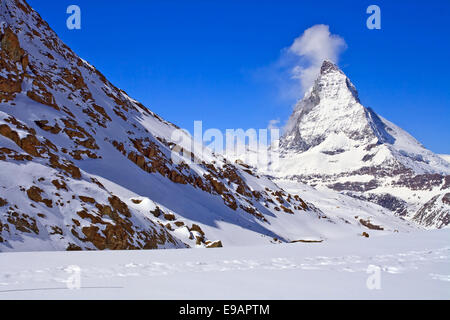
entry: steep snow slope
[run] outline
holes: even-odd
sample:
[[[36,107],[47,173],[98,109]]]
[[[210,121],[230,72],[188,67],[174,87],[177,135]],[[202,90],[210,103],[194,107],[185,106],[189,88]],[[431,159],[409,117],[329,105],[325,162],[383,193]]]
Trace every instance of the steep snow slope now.
[[[423,205],[417,212],[414,217],[414,220],[430,228],[440,228],[446,226],[450,224],[450,192],[438,195],[437,195]]]
[[[4,253],[0,255],[0,299],[450,299],[450,262],[449,229],[443,230],[398,234],[375,238],[344,239],[332,242],[318,243],[300,243],[253,247],[225,248],[218,250],[163,250],[145,251],[24,253]],[[68,290],[67,284],[72,288],[79,282],[80,290]],[[79,270],[80,282],[77,281],[75,270]]]
[[[299,240],[306,236],[330,239],[343,236],[357,236],[364,227],[356,223],[350,225],[323,213],[313,205],[302,200],[301,196],[289,194],[267,177],[258,175],[253,168],[241,163],[233,163],[201,146],[193,150],[194,140],[186,134],[180,135],[176,126],[162,119],[112,84],[97,70],[70,50],[49,27],[45,21],[22,0],[2,0],[0,7],[0,198],[0,251],[107,249],[134,249],[204,247],[257,244]],[[392,230],[400,220],[394,220]]]
[[[331,62],[325,61],[322,66],[320,74],[314,85],[297,105],[295,110],[288,123],[285,134],[281,140],[281,158],[278,170],[269,174],[279,179],[289,179],[306,183],[313,186],[325,186],[336,191],[377,203],[399,214],[415,219],[415,214],[421,206],[432,198],[448,191],[450,187],[450,163],[426,149],[410,135],[400,128],[379,116],[371,108],[366,108],[361,104],[355,87],[341,70]]]
[[[44,21],[23,0],[4,0],[0,6],[1,43],[0,140],[0,186],[0,250],[35,250],[124,249],[199,246],[217,246],[224,245],[268,242],[275,238],[288,241],[290,236],[295,236],[294,224],[300,226],[303,220],[317,220],[323,214],[299,198],[290,196],[265,177],[258,177],[244,166],[232,164],[205,149],[197,154],[186,154],[184,149],[191,150],[192,138],[186,135],[178,140],[172,139],[176,126],[163,120],[107,81],[103,75],[64,45]]]

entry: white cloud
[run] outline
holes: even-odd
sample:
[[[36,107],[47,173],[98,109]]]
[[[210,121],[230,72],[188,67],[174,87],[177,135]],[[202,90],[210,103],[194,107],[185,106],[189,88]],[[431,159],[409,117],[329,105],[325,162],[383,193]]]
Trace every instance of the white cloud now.
[[[283,85],[283,95],[290,96],[294,95],[297,99],[302,96],[304,92],[312,86],[320,71],[320,68],[324,60],[329,60],[334,63],[338,63],[340,54],[347,48],[347,44],[343,38],[337,35],[331,34],[328,25],[319,24],[311,27],[304,31],[302,35],[295,39],[292,45],[288,48],[284,50],[279,65],[288,75],[294,85]]]

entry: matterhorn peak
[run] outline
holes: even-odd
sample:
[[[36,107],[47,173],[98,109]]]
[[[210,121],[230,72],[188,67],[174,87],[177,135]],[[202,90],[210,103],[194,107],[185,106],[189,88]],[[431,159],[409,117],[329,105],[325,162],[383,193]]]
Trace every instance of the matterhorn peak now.
[[[426,149],[410,135],[391,123],[379,116],[370,108],[365,107],[359,100],[357,90],[345,73],[333,62],[325,60],[322,64],[319,74],[313,85],[306,93],[303,99],[297,103],[285,129],[285,133],[280,142],[283,155],[304,153],[331,156],[330,168],[355,168],[367,167],[371,160],[377,166],[382,164],[395,162],[415,172],[432,172],[445,173],[449,172],[450,167],[434,154]],[[349,159],[357,159],[354,165]],[[340,163],[336,162],[338,158],[342,159]],[[313,170],[324,170],[318,167]]]
[[[333,72],[338,72],[342,74],[344,74],[343,73],[337,65],[331,61],[327,59],[323,61],[320,71],[321,76],[322,75]]]
[[[325,139],[331,135],[344,135],[348,138],[354,140],[362,140],[372,143],[375,137],[380,135],[373,121],[370,111],[361,105],[356,88],[340,68],[335,64],[329,60],[325,60],[321,67],[320,73],[313,86],[308,90],[303,99],[298,102],[286,128],[286,133],[282,142],[283,146],[300,151],[305,151],[322,143]]]
[[[358,93],[354,85],[342,70],[334,63],[329,60],[324,60],[320,69],[320,72],[311,90],[324,99],[326,98],[333,99],[346,99],[355,100],[359,103],[359,98]]]

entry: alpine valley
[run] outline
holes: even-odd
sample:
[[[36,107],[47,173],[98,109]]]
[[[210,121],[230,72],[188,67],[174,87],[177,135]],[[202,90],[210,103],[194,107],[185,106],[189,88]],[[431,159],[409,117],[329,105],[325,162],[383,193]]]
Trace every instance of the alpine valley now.
[[[321,244],[345,239],[365,241],[369,237],[418,232],[442,228],[450,223],[450,163],[427,150],[409,134],[362,105],[355,88],[343,72],[333,63],[325,61],[314,85],[296,107],[281,142],[280,167],[269,172],[250,164],[230,159],[203,146],[198,154],[183,152],[196,142],[187,134],[180,142],[171,138],[177,126],[165,120],[112,84],[93,66],[81,58],[62,42],[45,21],[23,0],[0,0],[0,252],[35,251],[161,249],[230,247],[263,245],[275,247],[282,243]]]

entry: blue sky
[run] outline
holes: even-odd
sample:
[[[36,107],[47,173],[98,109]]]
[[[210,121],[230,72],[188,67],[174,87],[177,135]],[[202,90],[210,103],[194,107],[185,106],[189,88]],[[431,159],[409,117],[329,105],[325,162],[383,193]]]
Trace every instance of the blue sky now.
[[[194,120],[202,120],[204,128],[266,128],[270,120],[278,119],[283,123],[290,116],[295,99],[282,93],[284,89],[273,70],[283,51],[307,29],[316,24],[329,24],[331,33],[343,38],[349,47],[340,56],[339,65],[357,87],[363,104],[406,130],[434,152],[450,154],[450,15],[450,0],[415,1],[411,0],[381,1],[263,1],[205,0],[201,1],[141,0],[119,1],[93,0],[27,0],[73,50],[100,70],[112,82],[158,114],[184,128],[192,130]],[[68,30],[66,26],[66,8],[72,4],[79,5],[82,11],[82,30]],[[366,28],[366,9],[371,3],[381,7],[382,30],[370,30]]]

